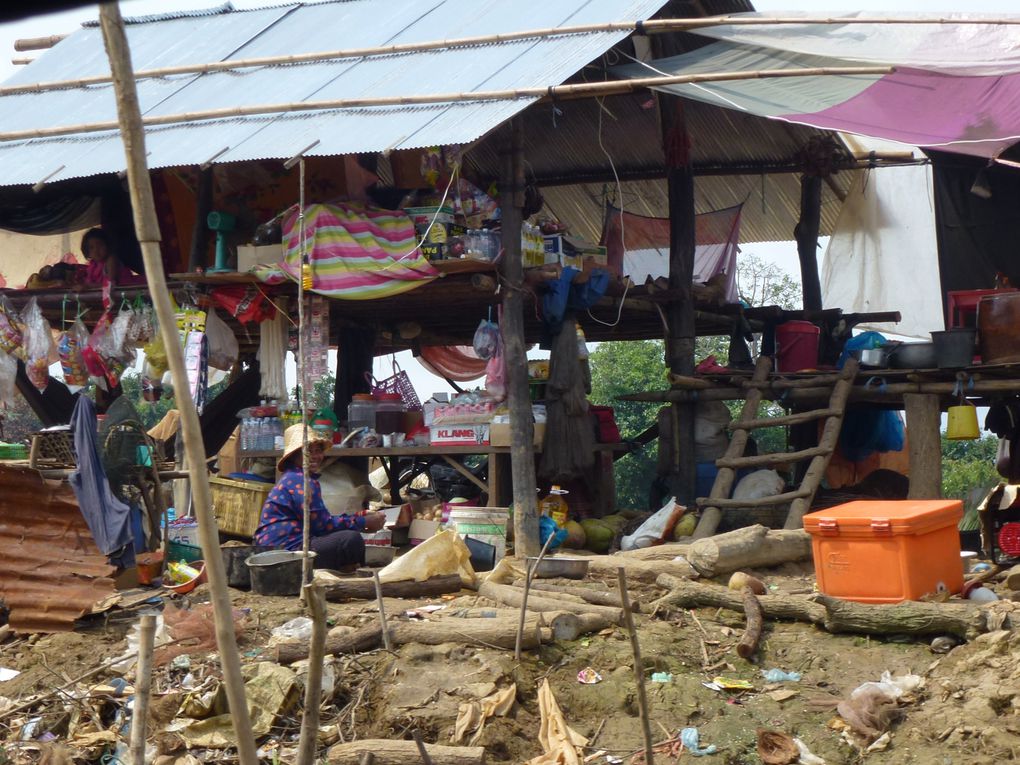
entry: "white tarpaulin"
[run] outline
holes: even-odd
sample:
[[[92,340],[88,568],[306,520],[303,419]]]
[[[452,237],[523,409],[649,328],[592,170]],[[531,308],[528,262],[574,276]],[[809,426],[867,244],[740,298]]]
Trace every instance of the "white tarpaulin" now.
[[[824,257],[821,278],[824,307],[841,307],[846,312],[901,311],[901,323],[858,326],[887,333],[930,339],[927,333],[944,328],[938,264],[931,171],[929,166],[906,166],[859,172],[842,208]]]

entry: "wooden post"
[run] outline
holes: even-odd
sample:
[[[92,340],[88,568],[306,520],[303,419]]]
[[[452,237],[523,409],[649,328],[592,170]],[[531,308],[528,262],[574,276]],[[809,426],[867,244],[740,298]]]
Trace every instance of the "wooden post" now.
[[[936,499],[942,497],[941,418],[941,409],[938,396],[933,394],[904,394],[904,400],[909,447],[909,464],[910,476],[908,499]]]
[[[381,582],[380,581],[378,571],[373,571],[373,576],[382,637],[383,645],[386,650],[392,650],[392,644],[387,625],[385,611]]]
[[[666,365],[673,374],[690,376],[694,374],[696,333],[693,288],[695,241],[694,171],[690,158],[690,142],[683,110],[683,101],[679,97],[658,93],[665,159],[670,227],[669,289],[676,297],[668,303],[667,314],[669,332],[666,338]],[[695,420],[695,403],[674,402],[675,464],[671,482],[674,495],[681,504],[690,505],[694,501],[696,493]],[[652,39],[652,49],[657,59],[685,52],[679,44],[677,35],[659,35]],[[660,14],[676,17],[686,16],[689,11],[676,2],[671,2]]]
[[[815,174],[804,174],[801,179],[800,219],[794,230],[801,270],[803,305],[804,310],[822,310],[822,302],[817,261],[818,240],[820,228],[822,178]]]
[[[373,368],[375,341],[375,331],[371,329],[344,327],[339,330],[337,338],[338,352],[334,394],[334,411],[339,421],[344,422],[347,418],[349,405],[355,393],[369,393],[370,386],[365,376],[366,372],[371,373]]]
[[[313,582],[303,586],[304,599],[309,609],[312,621],[312,632],[309,646],[308,669],[298,750],[298,765],[315,765],[322,690],[323,663],[325,656],[325,646],[328,629],[325,595],[322,586]]]
[[[175,380],[187,380],[183,354],[175,323],[160,253],[160,235],[151,183],[146,164],[145,139],[123,19],[117,3],[103,3],[100,8],[100,22],[114,82],[120,128],[125,150],[135,229],[141,246],[147,282],[166,348],[168,365]],[[258,759],[247,705],[239,653],[236,641],[232,608],[211,500],[211,495],[197,410],[187,384],[176,386],[177,405],[180,411],[184,445],[190,467],[190,477],[201,545],[210,587],[216,635],[228,701],[241,765],[257,765]]]
[[[192,234],[188,264],[188,271],[193,272],[200,267],[206,268],[208,259],[208,244],[210,231],[207,224],[207,217],[213,208],[213,190],[214,182],[212,166],[199,170],[198,185],[196,196],[196,216]]]
[[[156,623],[156,616],[149,614],[140,616],[139,649],[135,678],[135,690],[130,733],[130,746],[131,760],[134,765],[145,765],[146,722],[148,714],[152,674],[152,661]]]
[[[520,558],[537,555],[540,549],[538,528],[537,489],[533,443],[534,429],[528,382],[524,319],[523,266],[521,243],[522,214],[524,186],[524,169],[522,159],[523,136],[520,119],[511,121],[511,141],[504,158],[500,192],[502,219],[502,243],[503,253],[501,269],[503,295],[501,327],[507,378],[507,388],[511,425],[511,469],[513,485],[515,555]]]

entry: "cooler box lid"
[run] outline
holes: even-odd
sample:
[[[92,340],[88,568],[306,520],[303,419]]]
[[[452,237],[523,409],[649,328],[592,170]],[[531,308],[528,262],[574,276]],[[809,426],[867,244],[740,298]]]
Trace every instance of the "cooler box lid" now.
[[[924,534],[943,527],[958,524],[963,515],[961,500],[858,500],[804,515],[804,530],[815,536],[837,535],[872,536],[878,533],[909,535]]]

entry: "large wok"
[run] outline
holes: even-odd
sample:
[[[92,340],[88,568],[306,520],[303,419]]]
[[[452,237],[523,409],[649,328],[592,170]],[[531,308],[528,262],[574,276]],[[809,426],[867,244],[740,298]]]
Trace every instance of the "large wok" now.
[[[913,343],[887,343],[884,347],[887,353],[888,364],[890,368],[899,369],[934,369],[937,365],[934,342],[915,342]]]

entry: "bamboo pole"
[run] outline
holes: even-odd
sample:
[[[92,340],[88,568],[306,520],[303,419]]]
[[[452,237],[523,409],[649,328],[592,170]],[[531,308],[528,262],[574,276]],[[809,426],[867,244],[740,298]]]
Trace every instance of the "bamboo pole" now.
[[[149,614],[141,615],[139,635],[139,650],[135,681],[135,692],[132,713],[129,748],[133,765],[145,765],[146,724],[148,714],[152,675],[152,662],[156,621],[156,616]]]
[[[543,560],[548,549],[556,534],[550,533],[536,559],[527,566],[527,570],[521,603],[515,647],[515,661],[519,663],[521,660],[521,652],[523,640],[523,636],[527,612],[528,599],[534,574],[542,560]]]
[[[146,117],[141,120],[145,127],[162,126],[199,121],[285,113],[376,107],[393,107],[437,104],[539,99],[562,100],[623,94],[645,89],[695,83],[832,75],[888,74],[896,70],[888,66],[855,66],[851,67],[824,67],[775,70],[736,71],[690,75],[661,76],[513,89],[369,97],[242,106]],[[63,126],[12,131],[0,133],[0,142],[117,130],[118,122],[106,121]]]
[[[22,52],[47,49],[51,48],[68,36],[65,34],[58,34],[43,37],[15,39],[14,46],[15,51]],[[103,80],[108,82],[112,79],[107,75]]]
[[[650,725],[650,715],[645,686],[644,671],[639,642],[633,620],[632,610],[630,604],[626,573],[625,569],[621,566],[618,570],[618,577],[620,596],[623,606],[623,612],[626,625],[630,638],[634,663],[634,671],[637,688],[637,698],[644,742],[645,764],[653,765],[653,742]]]
[[[328,630],[326,604],[323,587],[315,582],[303,585],[304,599],[311,614],[312,624],[312,632],[309,648],[308,669],[298,750],[298,765],[315,765],[322,690],[323,663],[325,656],[325,645]]]
[[[311,524],[311,505],[310,466],[308,450],[308,421],[307,410],[308,394],[305,376],[304,332],[305,328],[305,299],[304,280],[306,263],[308,258],[305,225],[305,160],[302,156],[298,159],[299,169],[299,199],[298,222],[300,249],[300,256],[297,283],[298,323],[298,345],[297,364],[299,396],[302,431],[302,584],[311,581],[312,563],[310,552]]]
[[[382,636],[383,645],[386,650],[392,650],[392,643],[387,624],[381,582],[379,576],[378,571],[373,571],[373,575],[380,625]]]
[[[237,741],[238,759],[241,765],[257,765],[258,759],[248,710],[240,659],[235,637],[232,609],[212,506],[200,424],[196,407],[189,389],[183,355],[164,274],[159,244],[160,236],[152,189],[147,169],[144,133],[124,26],[118,2],[100,5],[100,21],[116,90],[119,124],[126,154],[127,174],[137,238],[140,243],[147,281],[167,353],[168,366],[175,380],[179,381],[176,391],[185,451],[187,455],[200,541],[207,571],[217,639],[229,707]]]
[[[450,39],[274,56],[256,57],[140,70],[135,73],[136,79],[160,78],[192,74],[203,74],[240,69],[313,63],[336,60],[417,53],[548,38],[603,33],[636,32],[640,34],[659,34],[715,26],[761,26],[795,24],[825,25],[866,24],[889,25],[911,24],[940,25],[1020,25],[1018,18],[978,19],[953,19],[942,17],[922,19],[868,17],[850,18],[828,17],[805,18],[789,17],[752,18],[716,16],[702,18],[653,20],[565,26]],[[0,96],[100,85],[112,81],[109,75],[93,76],[0,88]],[[67,35],[55,35],[50,37],[15,41],[15,50],[24,51],[50,47]]]

